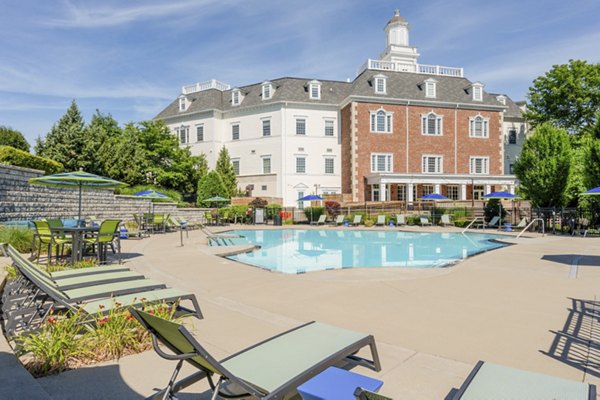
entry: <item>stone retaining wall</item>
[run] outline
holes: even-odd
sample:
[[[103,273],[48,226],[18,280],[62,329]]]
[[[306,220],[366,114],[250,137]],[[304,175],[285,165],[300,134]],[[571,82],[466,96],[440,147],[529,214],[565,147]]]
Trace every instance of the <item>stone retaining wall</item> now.
[[[49,187],[38,185],[29,185],[28,180],[35,177],[44,176],[42,171],[8,165],[0,164],[0,222],[46,218],[77,218],[79,189]],[[93,216],[99,219],[112,218],[119,218],[125,220],[133,220],[133,214],[148,212],[152,207],[150,200],[129,196],[117,195],[111,190],[91,190],[83,189],[82,194],[82,217],[88,217]],[[201,220],[206,210],[193,208],[185,209],[176,207],[175,203],[154,203],[154,212],[180,216],[189,220]]]

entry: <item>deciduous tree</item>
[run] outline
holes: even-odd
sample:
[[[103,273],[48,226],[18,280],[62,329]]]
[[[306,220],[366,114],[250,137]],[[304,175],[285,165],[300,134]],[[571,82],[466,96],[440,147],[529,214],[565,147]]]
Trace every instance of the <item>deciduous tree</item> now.
[[[29,152],[30,146],[26,140],[22,133],[9,127],[4,126],[0,126],[0,146],[10,146],[17,149]]]

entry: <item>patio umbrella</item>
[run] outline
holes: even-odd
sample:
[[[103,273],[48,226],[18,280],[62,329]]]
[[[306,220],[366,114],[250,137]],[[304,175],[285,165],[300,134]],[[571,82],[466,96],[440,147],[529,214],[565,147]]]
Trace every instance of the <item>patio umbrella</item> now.
[[[203,200],[203,203],[220,203],[229,202],[230,200],[230,199],[219,196],[214,196]]]
[[[584,195],[600,195],[600,187],[596,187],[596,188],[591,189],[583,193],[580,194]]]
[[[297,200],[298,201],[320,201],[324,200],[321,196],[315,195],[307,195]],[[311,206],[311,223],[313,220],[313,211]]]
[[[508,199],[512,200],[520,198],[520,197],[509,192],[501,191],[497,192],[492,192],[486,195],[481,196],[487,199]],[[499,230],[502,225],[502,217],[501,213],[502,207],[501,203],[499,203],[499,219],[498,228]]]
[[[120,187],[129,186],[125,183],[121,182],[105,177],[81,171],[73,171],[75,172],[59,173],[30,179],[28,183],[55,187],[62,187],[79,188],[78,208],[78,220],[81,221],[82,189],[112,189]]]
[[[155,190],[144,190],[133,194],[133,196],[147,199],[151,199],[172,200],[170,197],[162,193]],[[151,212],[150,209],[152,206],[152,211],[153,213],[154,204],[152,201],[149,205],[149,212]]]

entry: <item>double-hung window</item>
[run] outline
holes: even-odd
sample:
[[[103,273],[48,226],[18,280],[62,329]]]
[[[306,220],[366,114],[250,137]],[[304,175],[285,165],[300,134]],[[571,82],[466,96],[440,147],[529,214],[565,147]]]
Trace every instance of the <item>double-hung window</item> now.
[[[309,97],[310,99],[319,100],[321,97],[321,83],[318,81],[314,80],[310,82],[309,83]]]
[[[197,125],[196,128],[196,140],[197,142],[201,142],[204,141],[204,125]]]
[[[324,159],[325,164],[324,167],[325,167],[324,170],[325,174],[334,174],[334,158],[329,158],[329,157]]]
[[[184,144],[189,143],[189,127],[187,126],[182,126],[178,128],[176,128],[176,132],[179,138],[179,140],[180,144]]]
[[[241,93],[239,89],[234,89],[231,93],[231,102],[233,106],[237,106],[241,104]]]
[[[264,157],[262,158],[263,170],[263,174],[270,174],[271,172],[271,158],[269,157]]]
[[[508,133],[508,143],[511,144],[517,144],[517,133],[516,129],[512,128],[511,128]]]
[[[296,173],[306,173],[306,158],[304,157],[296,157]]]
[[[240,175],[240,160],[238,159],[232,159],[231,161],[234,172],[236,176]]]
[[[325,127],[324,132],[325,136],[334,136],[335,126],[335,122],[332,120],[325,120]]]
[[[378,94],[386,94],[387,90],[386,86],[387,80],[385,75],[378,75],[374,76],[374,85],[375,93]]]
[[[262,136],[270,136],[271,134],[271,127],[270,120],[268,119],[264,120],[262,120]]]
[[[469,136],[471,137],[484,138],[488,138],[489,134],[489,119],[485,118],[480,115],[469,118]]]
[[[422,116],[422,135],[442,135],[442,117],[431,112]]]
[[[443,173],[442,165],[443,161],[443,157],[438,155],[424,155],[422,158],[422,173]]]
[[[371,156],[371,172],[378,172],[389,173],[393,171],[393,158],[392,154],[380,153],[372,153]]]
[[[435,98],[436,96],[436,85],[437,81],[433,79],[428,79],[424,81],[425,83],[425,97],[431,98]]]
[[[232,127],[232,131],[231,129],[232,135],[232,140],[239,140],[240,136],[240,125],[238,124],[234,124],[230,127]]]
[[[296,121],[296,134],[299,135],[306,135],[306,119],[302,118],[297,118]]]
[[[476,157],[470,157],[470,173],[473,174],[480,174],[485,175],[489,174],[489,157],[480,157],[474,156]]]
[[[378,110],[378,111],[370,113],[370,120],[371,132],[375,132],[390,133],[392,132],[392,113],[386,111],[382,109]]]

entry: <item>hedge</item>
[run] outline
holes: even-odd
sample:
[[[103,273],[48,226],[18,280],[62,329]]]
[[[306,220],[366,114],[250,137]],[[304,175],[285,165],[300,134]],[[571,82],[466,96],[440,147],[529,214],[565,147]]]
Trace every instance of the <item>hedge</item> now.
[[[21,150],[8,146],[0,146],[0,163],[16,166],[29,168],[44,171],[46,175],[61,172],[65,169],[62,164],[53,160],[37,156]]]

